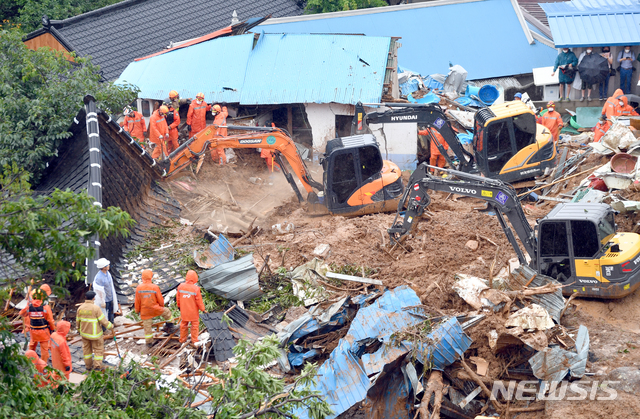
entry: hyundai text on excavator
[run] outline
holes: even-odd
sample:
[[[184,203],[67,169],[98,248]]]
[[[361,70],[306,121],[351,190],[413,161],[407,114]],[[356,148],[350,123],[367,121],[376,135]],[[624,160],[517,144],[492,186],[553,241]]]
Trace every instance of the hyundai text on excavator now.
[[[333,139],[328,142],[325,153],[320,159],[324,171],[322,183],[314,181],[289,134],[283,129],[267,127],[225,126],[229,129],[246,131],[245,133],[227,136],[216,136],[217,126],[211,125],[198,133],[181,145],[166,159],[160,163],[164,171],[164,176],[169,178],[177,174],[180,170],[203,157],[210,147],[236,148],[266,148],[273,151],[275,159],[300,202],[305,201],[293,177],[284,164],[284,157],[308,194],[307,199],[313,212],[328,212],[335,215],[356,216],[372,213],[394,211],[404,190],[400,170],[396,164],[383,160],[376,140],[371,134],[358,135]]]
[[[536,122],[536,116],[530,108],[520,101],[513,101],[480,109],[474,116],[473,154],[464,149],[457,137],[442,108],[436,104],[417,105],[413,104],[384,103],[380,105],[393,108],[383,112],[374,112],[366,114],[362,102],[356,105],[355,114],[352,126],[352,134],[370,133],[369,124],[417,122],[419,128],[428,127],[436,129],[446,141],[459,162],[455,163],[435,138],[430,138],[434,143],[451,168],[468,173],[479,173],[488,178],[497,179],[510,183],[527,180],[543,174],[547,168],[552,168],[557,164],[556,151],[551,134],[548,129]]]
[[[500,180],[487,178],[452,170],[444,171],[460,180],[430,176],[427,164],[421,164],[413,174],[400,201],[394,225],[388,230],[392,240],[399,241],[409,233],[416,218],[422,214],[430,202],[428,190],[442,191],[484,200],[495,213],[502,228],[515,251],[521,264],[527,264],[526,258],[514,236],[514,230],[530,258],[529,265],[538,272],[556,279],[563,285],[563,294],[569,295],[575,292],[580,296],[610,299],[626,297],[640,286],[640,235],[626,232],[617,232],[613,211],[609,205],[600,203],[560,203],[532,229],[526,218],[514,188]],[[407,207],[402,223],[396,223],[405,202]],[[513,228],[506,223],[505,215]]]

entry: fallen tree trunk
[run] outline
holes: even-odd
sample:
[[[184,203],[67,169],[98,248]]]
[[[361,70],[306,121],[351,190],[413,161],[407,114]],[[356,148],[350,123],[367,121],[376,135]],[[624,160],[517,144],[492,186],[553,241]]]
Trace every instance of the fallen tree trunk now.
[[[428,380],[420,406],[418,409],[418,413],[421,419],[439,419],[443,394],[443,389],[442,372],[440,371],[432,370]],[[430,414],[429,407],[430,399],[433,394],[434,396],[433,410]]]

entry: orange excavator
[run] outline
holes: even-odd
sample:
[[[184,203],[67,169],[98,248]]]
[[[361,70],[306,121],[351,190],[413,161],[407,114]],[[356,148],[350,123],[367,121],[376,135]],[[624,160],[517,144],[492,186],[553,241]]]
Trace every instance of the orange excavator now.
[[[404,191],[399,167],[394,163],[383,160],[379,147],[373,135],[367,134],[336,138],[328,142],[325,153],[319,158],[323,169],[323,182],[319,183],[313,179],[289,134],[283,129],[272,127],[225,126],[231,130],[241,130],[246,132],[237,135],[223,136],[216,136],[217,126],[211,125],[196,134],[170,154],[168,158],[159,163],[163,170],[165,178],[171,178],[188,165],[198,161],[211,147],[235,148],[265,148],[273,151],[274,157],[300,202],[305,201],[291,173],[284,164],[283,156],[308,194],[307,201],[312,212],[346,216],[357,216],[371,213],[395,211],[400,198]]]

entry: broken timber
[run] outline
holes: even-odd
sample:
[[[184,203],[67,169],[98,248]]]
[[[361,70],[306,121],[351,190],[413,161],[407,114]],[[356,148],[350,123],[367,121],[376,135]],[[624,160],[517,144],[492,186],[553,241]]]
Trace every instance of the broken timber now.
[[[383,285],[382,281],[369,278],[359,277],[330,272],[327,272],[326,275],[327,277],[337,279],[348,281],[358,282],[363,283],[377,285]]]

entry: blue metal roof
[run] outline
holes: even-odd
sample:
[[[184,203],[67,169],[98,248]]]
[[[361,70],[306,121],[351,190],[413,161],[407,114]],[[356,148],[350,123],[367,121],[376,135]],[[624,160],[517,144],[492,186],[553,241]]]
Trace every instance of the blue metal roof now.
[[[198,92],[204,92],[206,102],[225,102],[230,103],[239,102],[249,58],[254,40],[254,34],[219,38],[142,60],[130,63],[115,83],[120,84],[127,82],[140,88],[139,98],[165,99],[171,90],[177,90],[182,98],[195,98]]]
[[[510,0],[474,0],[452,1],[445,0],[369,9],[285,18],[271,19],[256,27],[269,33],[361,33],[370,36],[400,37],[402,47],[398,49],[398,64],[425,75],[448,72],[449,63],[461,65],[468,71],[468,79],[480,79],[531,73],[532,68],[552,65],[558,51],[539,42],[529,45],[525,31]]]
[[[207,102],[222,102],[246,104],[326,103],[332,102],[354,104],[358,102],[379,102],[381,98],[391,39],[387,37],[369,37],[352,35],[261,34],[254,48],[254,34],[220,38],[131,63],[116,82],[120,84],[127,82],[138,86],[141,90],[139,97],[161,99],[167,97],[170,90],[177,89],[182,97],[195,97],[198,92],[204,92]]]
[[[575,0],[570,2],[550,3],[541,3],[540,5],[546,14],[556,47],[617,46],[635,44],[640,44],[640,2],[636,0]]]
[[[381,98],[391,38],[385,37],[377,37],[346,35],[272,34],[262,34],[251,54],[240,99],[240,104],[316,103],[335,103],[352,104],[368,101],[379,102]]]

